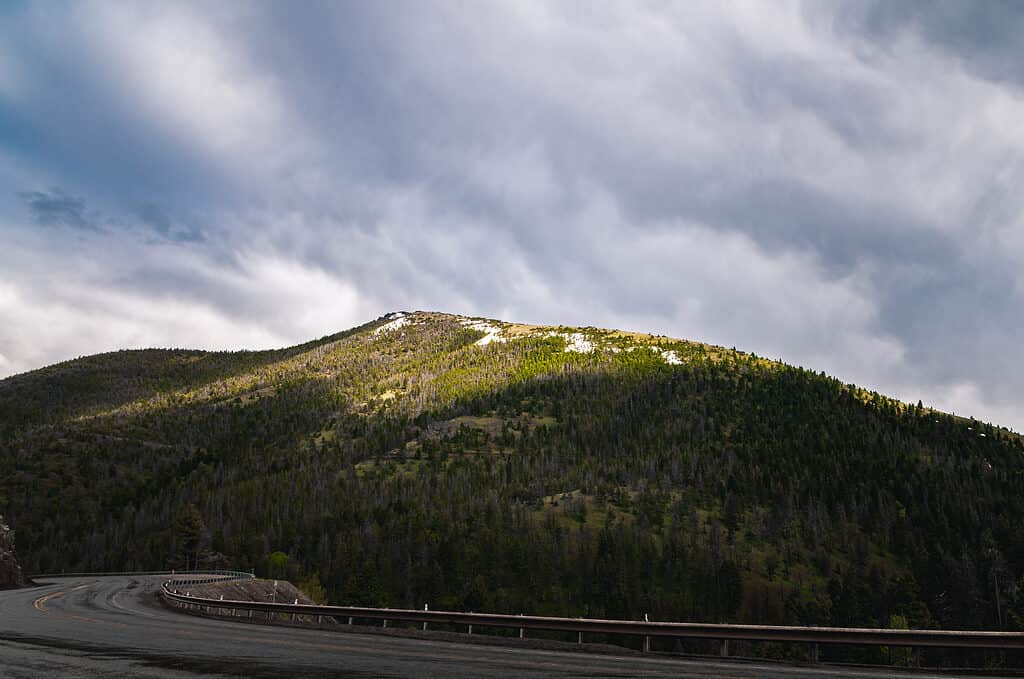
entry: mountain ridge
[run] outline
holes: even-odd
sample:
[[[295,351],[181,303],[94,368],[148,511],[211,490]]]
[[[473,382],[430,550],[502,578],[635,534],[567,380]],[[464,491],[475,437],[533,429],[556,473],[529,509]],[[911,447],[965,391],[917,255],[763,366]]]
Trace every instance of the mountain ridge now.
[[[0,384],[60,375],[60,371],[75,370],[98,360],[131,358],[155,354],[162,354],[200,362],[205,358],[221,357],[237,359],[231,367],[244,366],[247,360],[257,364],[278,359],[284,360],[362,332],[388,331],[388,326],[398,320],[449,318],[483,334],[475,345],[484,346],[494,341],[503,342],[539,335],[560,336],[570,341],[588,332],[635,341],[634,346],[652,346],[657,349],[657,340],[703,347],[714,356],[747,356],[771,365],[782,366],[824,375],[824,372],[793,365],[779,359],[771,359],[741,350],[689,339],[635,331],[587,326],[547,325],[512,322],[480,316],[469,316],[444,312],[399,310],[386,313],[375,319],[354,327],[295,345],[273,349],[206,350],[183,348],[158,348],[122,349],[69,359],[1,379]],[[865,401],[880,397],[906,408],[914,407],[912,403],[850,383],[843,384]],[[927,406],[921,406],[938,415],[949,415],[961,421],[981,424],[995,428],[1009,435],[1022,436],[1019,432],[1002,425],[977,419],[970,415],[958,415]],[[590,347],[570,345],[566,351],[590,352]],[[614,343],[598,348],[613,351],[623,349]]]
[[[0,510],[18,525],[22,564],[31,571],[157,568],[222,553],[234,567],[266,575],[272,566],[297,582],[317,573],[335,602],[577,615],[789,624],[888,625],[898,618],[916,626],[954,625],[1016,629],[1024,625],[1024,444],[1007,430],[890,399],[814,372],[733,350],[685,340],[606,329],[531,325],[433,312],[392,312],[358,327],[290,348],[258,352],[143,351],[105,354],[0,382]],[[185,535],[175,525],[183,512],[199,527]]]

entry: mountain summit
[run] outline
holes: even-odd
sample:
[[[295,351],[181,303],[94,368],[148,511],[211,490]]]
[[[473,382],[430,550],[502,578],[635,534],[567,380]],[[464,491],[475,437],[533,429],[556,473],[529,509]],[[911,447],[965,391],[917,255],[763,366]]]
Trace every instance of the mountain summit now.
[[[0,510],[17,522],[23,563],[31,571],[159,568],[188,554],[221,553],[237,567],[299,580],[317,574],[334,602],[604,617],[801,624],[946,626],[1019,629],[1024,623],[1024,448],[1017,434],[881,396],[830,377],[722,347],[625,331],[521,324],[432,312],[395,312],[356,328],[288,349],[256,352],[122,351],[78,359],[0,381]],[[188,534],[176,527],[190,515]]]

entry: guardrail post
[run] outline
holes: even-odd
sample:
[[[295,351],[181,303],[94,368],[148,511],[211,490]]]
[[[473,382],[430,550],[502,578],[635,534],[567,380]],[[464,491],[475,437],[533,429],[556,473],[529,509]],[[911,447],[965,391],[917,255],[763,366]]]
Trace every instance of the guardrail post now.
[[[353,617],[349,617],[348,620],[348,625],[351,626],[353,625]]]
[[[383,628],[386,629],[387,627],[387,622],[388,622],[386,618],[383,621]]]
[[[811,657],[811,661],[815,664],[819,663],[819,644],[816,642],[812,644],[811,652],[812,650]]]
[[[583,632],[579,630],[578,635],[578,639],[577,643],[582,645],[583,641]]]
[[[646,654],[646,652],[650,652],[650,636],[646,635],[644,638],[643,650]],[[648,614],[645,613],[644,618],[645,623],[649,622]]]
[[[470,635],[474,634],[473,633],[473,625],[471,624],[469,624],[467,633]]]
[[[520,626],[519,631],[519,638],[521,639],[525,638],[525,628]],[[524,614],[520,613],[520,617],[524,616],[522,615]]]
[[[729,639],[723,639],[722,641],[720,655],[723,657],[727,657],[729,654]]]
[[[428,625],[428,624],[425,620],[422,625],[422,631],[427,631]],[[428,611],[428,604],[424,604],[424,612]]]

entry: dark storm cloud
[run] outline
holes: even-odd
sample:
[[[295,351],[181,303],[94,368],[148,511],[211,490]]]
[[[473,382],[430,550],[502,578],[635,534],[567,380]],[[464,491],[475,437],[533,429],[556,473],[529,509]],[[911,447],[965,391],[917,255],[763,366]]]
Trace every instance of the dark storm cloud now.
[[[77,229],[88,230],[100,230],[95,219],[87,214],[84,200],[67,194],[56,188],[49,191],[29,191],[19,192],[18,196],[24,201],[30,212],[34,222],[41,226],[65,226]]]
[[[68,336],[43,347],[0,330],[0,358],[22,369],[69,354],[169,338],[207,346],[265,346],[309,339],[397,308],[437,308],[530,321],[613,325],[712,340],[822,369],[908,398],[980,413],[1022,426],[1013,406],[1024,372],[1011,361],[1021,324],[1024,201],[1016,189],[1024,174],[1024,138],[1013,132],[1020,114],[1019,11],[1010,3],[715,4],[563,3],[480,6],[422,2],[378,4],[135,4],[102,4],[8,7],[0,23],[0,181],[26,194],[17,210],[0,202],[0,223],[23,260],[0,277],[0,308],[30,329],[34,310],[67,317]],[[48,231],[22,227],[26,204],[30,223],[76,227],[92,239],[71,249]],[[32,272],[48,266],[63,273],[45,280]]]
[[[1024,4],[1014,0],[988,0],[980,3],[967,0],[904,0],[899,2],[875,1],[847,3],[837,15],[837,26],[860,33],[881,45],[891,44],[904,33],[912,33],[926,43],[956,55],[961,65],[979,76],[997,81],[1024,85],[1024,64],[1020,52],[1020,39],[1024,32]]]
[[[169,126],[160,109],[140,111],[140,85],[127,74],[132,55],[103,54],[104,32],[93,31],[100,15],[111,8],[62,5],[43,6],[16,3],[0,8],[0,35],[4,41],[0,59],[5,59],[16,89],[0,93],[0,140],[5,156],[25,170],[47,175],[56,172],[63,187],[74,186],[77,193],[86,194],[89,204],[111,214],[132,212],[128,204],[150,202],[163,195],[186,196],[192,201],[228,200],[230,179],[209,164],[208,157],[187,138],[187,131]],[[77,11],[81,13],[73,26],[62,23]]]

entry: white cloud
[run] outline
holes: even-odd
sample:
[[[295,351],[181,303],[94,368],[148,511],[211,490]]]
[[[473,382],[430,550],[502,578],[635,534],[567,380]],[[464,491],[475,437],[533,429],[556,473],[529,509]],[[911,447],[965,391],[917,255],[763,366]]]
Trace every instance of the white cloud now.
[[[151,249],[144,260],[130,257],[138,243],[121,243],[113,249],[101,237],[84,240],[62,252],[43,255],[19,247],[10,253],[23,268],[7,270],[0,279],[0,351],[9,358],[0,365],[0,375],[12,374],[76,356],[124,348],[181,347],[220,350],[272,348],[290,345],[346,329],[376,316],[379,312],[366,303],[352,284],[316,268],[290,259],[249,252],[239,252],[227,266],[172,246]],[[173,275],[178,287],[160,282],[165,275]],[[81,256],[92,265],[82,267],[76,260]]]
[[[244,34],[230,28],[241,23],[241,7],[214,9],[207,5],[205,14],[187,4],[154,3],[125,6],[103,2],[92,2],[76,7],[86,51],[105,70],[118,75],[114,84],[145,118],[164,129],[166,134],[223,169],[228,177],[272,180],[304,157],[310,148],[273,73],[263,71],[245,57]]]

